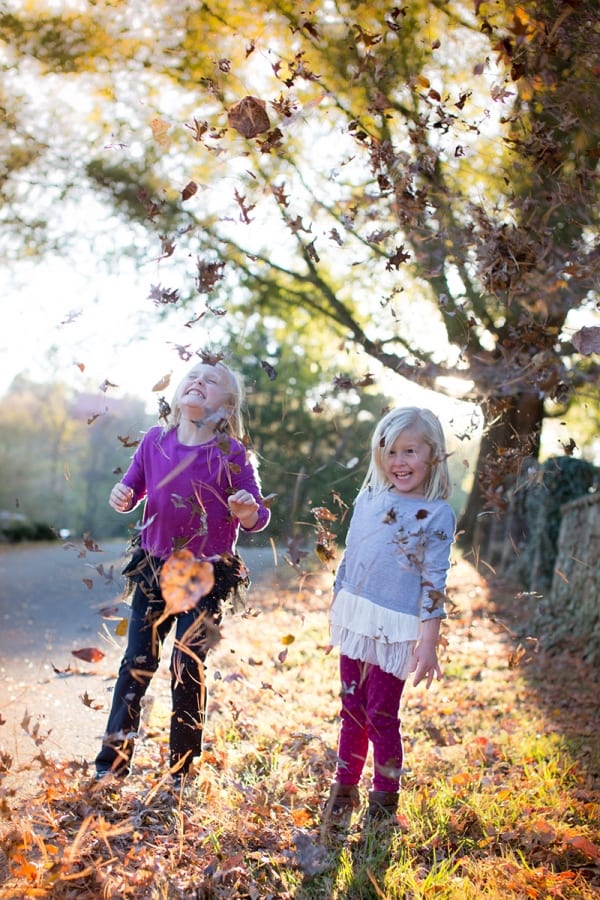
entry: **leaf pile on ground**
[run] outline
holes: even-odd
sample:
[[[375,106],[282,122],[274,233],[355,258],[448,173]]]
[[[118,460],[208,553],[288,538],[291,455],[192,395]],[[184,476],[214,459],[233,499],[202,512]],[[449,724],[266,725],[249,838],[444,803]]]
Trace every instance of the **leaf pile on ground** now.
[[[597,741],[600,701],[598,675],[570,654],[548,656],[524,629],[532,599],[503,584],[486,582],[469,562],[460,559],[452,569],[450,595],[454,607],[447,624],[442,655],[445,678],[430,690],[407,687],[402,711],[407,768],[396,827],[365,825],[364,804],[344,831],[322,826],[322,811],[334,770],[339,704],[336,654],[325,655],[331,572],[325,569],[299,578],[294,570],[277,570],[277,580],[250,593],[255,609],[225,621],[222,638],[209,660],[209,708],[205,752],[193,778],[179,795],[172,790],[167,767],[168,673],[163,663],[153,682],[132,776],[117,785],[97,785],[88,762],[50,759],[39,746],[40,790],[26,801],[4,790],[1,797],[0,897],[107,898],[138,900],[233,898],[453,898],[591,898],[600,896],[600,757]],[[369,787],[369,767],[360,790],[364,800]]]

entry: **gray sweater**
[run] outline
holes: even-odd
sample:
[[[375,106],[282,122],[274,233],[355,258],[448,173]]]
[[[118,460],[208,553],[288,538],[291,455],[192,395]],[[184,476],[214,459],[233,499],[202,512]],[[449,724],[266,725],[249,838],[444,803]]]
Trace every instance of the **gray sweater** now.
[[[444,605],[447,572],[450,564],[450,551],[457,523],[452,508],[443,500],[429,500],[402,495],[391,489],[377,493],[367,490],[358,495],[347,536],[345,552],[337,571],[334,586],[335,596],[342,589],[393,613],[400,613],[423,621],[429,618],[445,616]],[[345,621],[345,629],[352,629],[352,622]]]

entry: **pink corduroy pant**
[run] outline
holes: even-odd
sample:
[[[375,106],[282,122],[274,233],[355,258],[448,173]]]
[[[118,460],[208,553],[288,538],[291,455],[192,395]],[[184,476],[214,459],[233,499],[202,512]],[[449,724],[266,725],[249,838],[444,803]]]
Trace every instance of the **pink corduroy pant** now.
[[[363,772],[370,744],[372,745],[374,766],[373,791],[398,792],[403,759],[403,750],[399,712],[400,702],[405,682],[375,666],[340,655],[341,695],[342,703],[336,781],[345,785],[357,784]]]

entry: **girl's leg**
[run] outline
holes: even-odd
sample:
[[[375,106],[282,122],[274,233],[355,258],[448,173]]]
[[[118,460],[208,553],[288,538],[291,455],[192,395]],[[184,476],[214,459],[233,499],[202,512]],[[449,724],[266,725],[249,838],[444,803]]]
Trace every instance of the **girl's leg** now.
[[[368,735],[373,746],[374,766],[373,790],[380,792],[398,792],[403,756],[403,752],[399,714],[400,702],[405,682],[390,674],[385,672],[375,665],[370,665],[369,676],[366,683],[366,711]]]
[[[162,645],[172,623],[172,617],[162,622],[157,629],[152,625],[164,607],[162,603],[152,603],[142,588],[137,584],[132,599],[127,648],[121,662],[113,694],[112,704],[101,749],[96,759],[96,767],[99,773],[110,771],[125,776],[129,771],[133,749],[133,742],[139,727],[142,699],[159,664]]]
[[[367,713],[366,703],[367,693],[366,689],[368,668],[364,663],[341,655],[340,659],[341,695],[342,706],[341,713],[341,723],[338,750],[338,760],[335,779],[338,783],[346,785],[355,785],[359,782],[364,766],[368,750]]]
[[[171,677],[172,711],[170,731],[170,764],[181,772],[187,771],[193,759],[201,755],[206,712],[207,694],[204,664],[213,631],[217,628],[213,614],[195,609],[188,613],[178,616],[175,643],[171,659]]]

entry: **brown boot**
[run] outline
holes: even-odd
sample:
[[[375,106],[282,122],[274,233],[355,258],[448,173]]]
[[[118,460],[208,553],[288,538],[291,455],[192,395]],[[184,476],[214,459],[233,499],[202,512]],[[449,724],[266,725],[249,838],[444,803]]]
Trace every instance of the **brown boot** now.
[[[399,792],[373,791],[369,791],[368,807],[366,817],[369,822],[379,822],[388,820],[392,821],[396,819],[399,796]]]
[[[359,807],[360,803],[360,796],[358,786],[342,784],[338,782],[334,782],[331,787],[329,797],[325,806],[323,818],[325,822],[340,823],[344,821],[349,821],[353,810]]]

